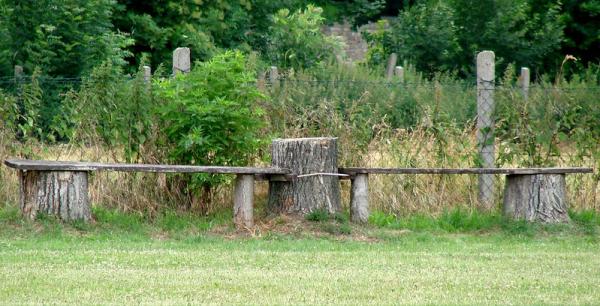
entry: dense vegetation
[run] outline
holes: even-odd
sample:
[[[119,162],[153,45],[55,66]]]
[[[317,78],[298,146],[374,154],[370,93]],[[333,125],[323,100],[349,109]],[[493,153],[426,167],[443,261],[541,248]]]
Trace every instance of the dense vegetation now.
[[[338,136],[341,143],[340,163],[346,165],[471,167],[477,164],[473,128],[476,112],[472,57],[480,49],[493,49],[497,54],[496,128],[498,165],[578,165],[597,166],[600,160],[600,106],[598,95],[600,69],[597,63],[597,6],[594,1],[542,2],[531,0],[477,1],[403,1],[388,26],[366,35],[370,46],[367,61],[353,65],[340,64],[342,45],[336,38],[324,35],[320,29],[324,24],[345,19],[356,26],[378,18],[391,7],[383,1],[316,1],[315,6],[299,0],[275,1],[109,1],[18,1],[0,0],[0,36],[6,43],[0,44],[0,144],[2,156],[51,156],[58,159],[77,150],[79,159],[166,163],[240,165],[265,163],[269,137]],[[119,196],[108,198],[96,189],[95,200],[127,209],[155,212],[164,203],[196,204],[204,212],[212,210],[207,203],[227,178],[211,176],[178,176],[159,179],[162,191],[147,191],[151,177],[132,176],[126,185],[117,185],[112,177],[100,178],[106,188],[119,191]],[[425,208],[416,205],[436,179],[427,176],[405,180],[374,180],[374,204],[385,212],[424,211],[440,212],[444,205],[469,206],[474,184],[471,178],[443,179],[443,191],[429,193]],[[581,208],[598,208],[597,188],[600,176],[576,177],[569,183],[586,192],[571,195]],[[171,51],[178,46],[190,46],[194,63],[191,73],[172,77],[169,70]],[[384,79],[382,66],[392,51],[407,63],[404,81]],[[523,64],[533,68],[535,81],[526,100],[518,86],[516,68]],[[263,76],[271,64],[280,67],[280,82],[266,85]],[[9,186],[0,187],[3,200],[14,200]],[[403,200],[389,195],[400,183]],[[24,66],[23,76],[13,76],[14,64]],[[149,65],[155,70],[148,80],[142,66]],[[136,190],[149,195],[149,200],[131,196]],[[14,181],[15,177],[0,171],[0,175]],[[565,49],[578,58],[564,56]]]

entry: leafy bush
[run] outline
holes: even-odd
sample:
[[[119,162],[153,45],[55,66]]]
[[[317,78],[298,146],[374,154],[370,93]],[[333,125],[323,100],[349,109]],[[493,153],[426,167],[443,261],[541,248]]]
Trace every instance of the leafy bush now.
[[[159,108],[160,128],[164,136],[162,147],[166,150],[169,160],[174,163],[201,165],[242,166],[248,163],[263,143],[263,136],[260,129],[264,124],[262,117],[264,112],[258,105],[258,100],[266,98],[258,91],[254,83],[256,77],[250,64],[242,53],[227,51],[214,57],[206,62],[197,62],[193,70],[188,74],[181,74],[171,79],[160,80],[156,85],[156,90],[163,106]],[[205,190],[223,181],[222,177],[203,174],[193,175],[189,182],[191,188],[201,187]]]
[[[323,11],[321,8],[310,5],[308,5],[306,9],[297,11],[291,14],[288,9],[280,9],[273,17],[273,23],[270,29],[267,50],[267,57],[272,63],[284,68],[292,68],[296,69],[312,67],[332,59],[337,55],[341,55],[341,43],[332,37],[325,36],[320,30],[323,25],[324,19],[321,15]]]
[[[396,52],[400,59],[410,60],[421,71],[431,74],[437,71],[458,71],[464,76],[471,76],[474,70],[473,63],[474,54],[482,50],[491,50],[495,51],[498,64],[502,70],[511,62],[532,67],[538,72],[556,68],[556,52],[560,47],[563,37],[563,24],[559,12],[559,5],[555,2],[545,3],[540,11],[530,0],[454,0],[452,1],[429,1],[421,2],[401,12],[397,18],[393,20],[389,29],[367,36],[372,50],[369,58],[371,63],[380,64],[391,52]]]
[[[123,74],[122,68],[108,61],[94,69],[90,77],[84,79],[83,83],[78,91],[71,90],[65,95],[61,104],[62,110],[58,116],[54,118],[53,130],[58,137],[80,141],[88,141],[98,135],[104,143],[112,147],[123,147],[125,159],[129,162],[140,159],[140,154],[142,147],[150,136],[152,130],[154,101],[150,86],[144,79],[142,66],[138,71],[134,78],[129,78]]]

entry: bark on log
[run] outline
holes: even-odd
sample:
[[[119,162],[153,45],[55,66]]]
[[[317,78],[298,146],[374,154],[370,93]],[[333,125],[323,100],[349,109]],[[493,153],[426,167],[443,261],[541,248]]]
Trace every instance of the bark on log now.
[[[368,174],[359,174],[352,179],[351,186],[351,221],[359,223],[364,223],[368,222],[369,213],[368,206]]]
[[[22,214],[29,219],[35,219],[38,213],[44,213],[55,216],[63,220],[80,220],[87,221],[91,219],[91,213],[88,192],[88,173],[84,171],[19,171],[20,175],[20,203]]]
[[[506,183],[504,195],[504,212],[506,216],[516,219],[522,219],[532,222],[557,223],[562,222],[569,222],[568,209],[566,198],[566,186],[564,174],[538,174],[536,175],[508,175],[506,178]]]
[[[304,214],[320,209],[324,209],[331,213],[339,212],[341,208],[339,177],[325,174],[329,173],[336,174],[338,170],[337,163],[337,138],[302,138],[298,139],[282,139],[274,140],[272,144],[272,166],[288,169],[297,175],[323,173],[318,175],[300,177],[290,182],[269,181],[269,209],[273,212],[295,213]]]
[[[254,189],[254,175],[238,175],[235,182],[234,199],[234,222],[237,228],[251,228],[254,226],[253,217]]]

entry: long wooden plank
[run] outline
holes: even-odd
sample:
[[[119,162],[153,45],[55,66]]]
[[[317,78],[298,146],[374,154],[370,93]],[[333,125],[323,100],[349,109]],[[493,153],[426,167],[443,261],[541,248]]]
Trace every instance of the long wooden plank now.
[[[237,167],[215,166],[166,165],[142,164],[126,164],[104,163],[84,162],[62,161],[15,160],[6,160],[5,163],[8,167],[24,170],[51,171],[111,171],[134,172],[149,172],[172,173],[204,173],[227,174],[250,174],[273,175],[281,175],[290,174],[289,170],[285,169],[265,167],[266,168],[254,167]]]
[[[569,167],[565,168],[356,168],[339,168],[338,172],[341,173],[350,175],[363,174],[508,174],[506,175],[516,174],[554,174],[577,173],[592,173],[594,169],[590,168]]]

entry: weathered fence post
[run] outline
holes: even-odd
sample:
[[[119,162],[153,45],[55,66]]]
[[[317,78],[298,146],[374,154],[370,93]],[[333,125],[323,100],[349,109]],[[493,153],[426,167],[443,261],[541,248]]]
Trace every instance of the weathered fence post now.
[[[352,178],[351,185],[351,221],[359,223],[364,223],[368,222],[369,213],[368,202],[368,174],[357,174]]]
[[[34,219],[40,213],[44,213],[56,216],[63,220],[80,220],[87,221],[91,219],[91,212],[88,194],[88,173],[85,171],[31,171],[19,170],[20,188],[20,203],[22,214],[29,219]]]
[[[519,79],[520,83],[520,86],[525,100],[529,99],[528,98],[529,89],[530,83],[530,72],[529,68],[523,67],[521,69],[521,74]]]
[[[279,83],[279,77],[278,68],[275,66],[271,66],[270,68],[269,77],[269,81],[271,85],[273,88],[278,87]]]
[[[505,216],[515,219],[522,219],[532,222],[541,222],[550,223],[569,222],[568,209],[566,201],[566,191],[565,174],[533,174],[531,175],[508,175],[506,179],[503,207]]]
[[[143,74],[144,82],[148,84],[151,82],[152,73],[151,72],[151,67],[149,66],[143,66]]]
[[[404,68],[401,66],[396,66],[395,70],[395,74],[399,81],[402,83],[404,82]]]
[[[173,75],[177,75],[179,73],[186,73],[190,72],[191,68],[190,49],[186,47],[178,47],[173,53],[173,63],[172,67],[173,71]]]
[[[14,68],[14,76],[15,80],[19,80],[22,77],[23,73],[23,67],[18,65],[15,65]]]
[[[292,181],[285,182],[273,180],[269,182],[269,207],[271,211],[277,212],[305,214],[316,210],[323,209],[331,213],[339,212],[341,208],[341,200],[337,161],[337,138],[322,138],[275,139],[272,143],[272,166],[288,169],[298,177]]]
[[[397,54],[395,53],[391,53],[389,58],[388,61],[386,71],[386,76],[387,80],[391,80],[393,76],[394,72],[394,68],[396,67],[397,58]]]
[[[477,56],[477,138],[480,157],[480,166],[484,168],[489,168],[494,167],[495,154],[494,145],[494,121],[492,117],[494,110],[494,100],[495,64],[494,58],[495,58],[494,52],[490,51],[482,51]],[[479,199],[481,207],[486,210],[492,209],[494,200],[494,176],[491,174],[481,174],[479,177]]]
[[[250,228],[254,226],[253,217],[254,189],[254,175],[239,174],[236,178],[234,193],[234,223],[239,228]]]

